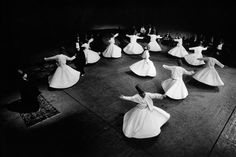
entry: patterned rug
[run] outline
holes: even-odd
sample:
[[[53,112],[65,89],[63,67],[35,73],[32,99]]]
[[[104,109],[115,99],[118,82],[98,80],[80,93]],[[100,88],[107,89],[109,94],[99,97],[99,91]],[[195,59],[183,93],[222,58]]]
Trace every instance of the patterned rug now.
[[[56,115],[59,113],[60,113],[57,109],[50,104],[42,95],[39,95],[38,98],[40,106],[39,105],[39,110],[35,112],[27,113],[20,113],[21,118],[24,120],[26,126],[29,127],[38,123],[46,119]]]

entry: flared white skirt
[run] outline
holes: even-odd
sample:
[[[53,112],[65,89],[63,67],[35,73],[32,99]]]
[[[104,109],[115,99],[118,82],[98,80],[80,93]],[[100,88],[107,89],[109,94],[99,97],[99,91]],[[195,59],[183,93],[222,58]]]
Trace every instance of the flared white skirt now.
[[[148,50],[156,52],[161,51],[162,51],[162,50],[159,44],[155,41],[151,41],[148,45],[150,46],[150,49]]]
[[[59,88],[57,89],[67,88],[72,86],[78,82],[80,78],[80,72],[75,70],[69,66],[68,65],[64,65],[62,66],[58,66],[58,67],[54,73],[54,74],[50,76],[48,80],[49,82],[49,86],[53,88]]]
[[[177,80],[170,78],[162,82],[162,87],[165,92],[165,94],[169,97],[173,99],[183,99],[187,97],[188,96],[188,92],[186,87],[182,79]]]
[[[215,68],[213,67],[207,67],[203,69],[197,72],[197,73],[192,77],[198,81],[211,86],[223,86],[224,84]]]
[[[198,60],[198,58],[202,58],[204,56],[200,55],[194,54],[191,54],[184,56],[185,59],[188,64],[196,66],[205,64],[205,62],[200,60]]]
[[[102,53],[104,57],[111,58],[120,58],[121,56],[121,48],[114,44],[110,44],[103,53]]]
[[[148,138],[156,136],[160,134],[161,130],[161,126],[166,123],[169,119],[170,118],[170,114],[159,108],[154,106],[152,111],[147,108],[139,108],[138,105],[137,106],[128,111],[124,116],[123,123],[123,132],[126,137],[131,138]]]
[[[147,60],[143,59],[143,60],[137,62],[131,65],[130,68],[131,71],[140,76],[146,76],[155,77],[156,75],[156,69],[152,61],[151,60]]]
[[[130,43],[122,50],[127,54],[141,54],[144,50],[142,46],[136,42],[132,43]]]
[[[99,53],[96,52],[89,49],[85,49],[87,50],[84,50],[86,60],[86,64],[90,64],[98,62],[100,58]]]
[[[169,54],[176,57],[181,58],[185,57],[184,56],[188,55],[188,53],[184,47],[182,46],[177,46],[168,51],[168,55]]]

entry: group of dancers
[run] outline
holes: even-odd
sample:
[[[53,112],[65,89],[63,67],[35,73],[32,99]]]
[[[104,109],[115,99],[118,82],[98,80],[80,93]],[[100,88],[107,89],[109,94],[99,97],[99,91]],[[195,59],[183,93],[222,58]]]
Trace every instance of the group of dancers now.
[[[225,66],[216,59],[212,57],[203,57],[202,51],[207,49],[207,47],[203,47],[201,42],[198,46],[189,48],[189,50],[194,50],[194,53],[190,53],[184,48],[181,36],[179,36],[173,41],[177,41],[177,45],[169,50],[167,54],[177,57],[178,61],[177,65],[163,65],[164,69],[171,71],[171,75],[169,79],[162,81],[161,85],[164,91],[164,94],[145,92],[139,83],[135,87],[139,93],[133,96],[120,96],[121,99],[132,101],[139,104],[125,114],[123,121],[123,131],[126,137],[133,138],[147,138],[159,135],[161,131],[161,126],[165,124],[170,118],[170,114],[163,110],[153,105],[152,99],[161,99],[168,97],[172,99],[179,100],[186,98],[188,95],[188,91],[183,80],[183,75],[192,75],[193,78],[198,81],[211,86],[222,86],[224,84],[214,66],[216,64],[222,68]],[[79,36],[78,37],[75,46],[77,52],[74,56],[69,57],[64,54],[60,54],[50,57],[45,57],[44,61],[52,60],[56,60],[57,66],[58,66],[55,72],[49,78],[48,82],[50,87],[59,89],[71,87],[79,81],[80,77],[84,75],[84,66],[87,64],[97,63],[101,58],[101,54],[104,58],[118,58],[122,57],[122,49],[125,54],[132,55],[141,55],[143,59],[129,66],[131,71],[137,75],[144,77],[148,76],[151,77],[156,77],[156,67],[150,59],[150,55],[149,51],[154,52],[163,51],[157,40],[163,38],[159,35],[157,35],[155,29],[151,29],[146,35],[150,37],[150,41],[144,47],[137,42],[137,39],[141,40],[145,38],[138,35],[141,35],[136,30],[132,35],[126,34],[126,37],[130,38],[130,41],[123,49],[116,45],[115,38],[120,35],[118,33],[110,36],[109,44],[103,52],[98,52],[91,50],[90,44],[95,39],[91,38],[85,42],[81,43]],[[188,71],[182,67],[182,64],[181,57],[190,65],[195,66],[206,64],[205,67],[198,71]],[[74,69],[66,64],[67,61],[73,61],[73,59],[77,69]]]

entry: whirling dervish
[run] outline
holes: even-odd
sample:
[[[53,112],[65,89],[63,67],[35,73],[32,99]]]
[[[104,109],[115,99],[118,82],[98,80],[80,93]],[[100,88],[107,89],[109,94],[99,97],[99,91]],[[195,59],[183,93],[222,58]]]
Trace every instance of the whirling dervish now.
[[[148,138],[156,136],[160,134],[161,130],[160,128],[169,120],[170,116],[170,114],[160,108],[157,107],[153,105],[153,100],[151,99],[162,99],[166,96],[158,93],[154,93],[144,92],[138,84],[134,87],[137,89],[138,93],[133,96],[125,96],[121,95],[120,98],[126,100],[132,101],[137,103],[139,104],[127,112],[124,116],[123,121],[123,132],[126,137],[131,138],[137,138],[141,139],[144,138]]]
[[[203,50],[207,50],[207,47],[203,47],[202,42],[200,42],[200,45],[195,47],[189,48],[189,50],[194,50],[194,53],[190,54],[189,54],[185,56],[184,57],[187,63],[191,65],[196,66],[205,64],[206,63],[202,60],[198,60],[198,58],[203,58],[202,52]]]
[[[93,42],[93,38],[91,38],[87,43],[83,43],[81,47],[85,48],[84,49],[83,52],[84,50],[86,60],[86,64],[90,64],[95,63],[99,61],[101,57],[99,56],[100,52],[96,52],[90,49],[90,43]]]
[[[137,39],[143,39],[143,37],[141,37],[137,36],[137,30],[136,32],[135,30],[133,35],[125,35],[130,38],[130,42],[123,50],[126,54],[130,54],[134,55],[143,53],[143,49],[144,50],[142,46],[141,45],[137,43]]]
[[[130,66],[130,70],[136,74],[140,76],[146,76],[155,77],[156,75],[156,69],[153,63],[149,58],[150,57],[149,50],[149,46],[145,47],[145,50],[143,54],[142,55],[143,60],[142,58],[142,60],[135,63]]]
[[[194,74],[194,71],[188,71],[181,67],[182,63],[179,59],[178,61],[178,66],[171,66],[163,65],[163,69],[164,68],[171,71],[171,78],[170,78],[166,80],[161,83],[162,87],[165,92],[166,93],[164,94],[173,99],[183,99],[187,97],[188,95],[188,91],[182,78],[183,74],[190,75]]]
[[[197,72],[196,73],[196,74],[192,77],[198,81],[211,86],[223,86],[224,84],[219,75],[214,66],[216,64],[222,68],[225,66],[216,59],[212,57],[206,57],[204,58],[198,58],[198,60],[202,60],[207,62],[206,67]]]
[[[174,41],[178,42],[176,46],[168,51],[168,55],[169,54],[176,57],[181,58],[182,58],[187,55],[188,55],[188,53],[184,47],[183,46],[183,40],[180,36],[178,38],[174,39]]]
[[[53,75],[50,76],[48,80],[49,86],[49,87],[54,88],[62,89],[63,88],[67,88],[72,86],[78,82],[80,78],[80,72],[77,71],[66,64],[66,61],[71,61],[75,59],[76,58],[75,56],[71,57],[69,57],[63,54],[59,54],[51,57],[45,57],[44,60],[47,61],[52,60],[56,60],[57,68]]]
[[[147,35],[150,36],[150,42],[148,44],[150,47],[150,51],[156,52],[161,51],[162,51],[162,50],[160,46],[156,40],[159,39],[163,38],[159,35],[156,35],[156,29],[154,28],[152,28],[150,34]]]
[[[115,45],[115,36],[116,38],[119,34],[118,33],[116,34],[112,37],[110,39],[108,42],[110,43],[104,52],[102,53],[104,57],[111,58],[120,58],[121,56],[121,48],[119,46]]]

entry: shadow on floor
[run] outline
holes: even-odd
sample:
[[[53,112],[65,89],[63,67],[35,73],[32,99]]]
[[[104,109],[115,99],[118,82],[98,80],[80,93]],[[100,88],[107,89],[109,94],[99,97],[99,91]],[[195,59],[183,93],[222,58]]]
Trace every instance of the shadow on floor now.
[[[6,108],[11,111],[21,113],[28,113],[35,112],[39,110],[39,104],[33,104],[35,105],[30,104],[32,105],[24,104],[21,100],[17,100],[9,104],[5,105]]]
[[[155,77],[145,76],[141,76],[137,75],[131,71],[126,71],[125,73],[133,77],[136,77],[140,79],[153,79]]]
[[[136,149],[146,149],[154,145],[158,139],[159,136],[157,136],[152,138],[140,139],[130,138],[124,137],[124,141],[130,146]]]
[[[220,91],[219,88],[220,87],[211,86],[207,85],[197,81],[198,80],[192,79],[188,81],[188,85],[198,88],[198,90],[202,90],[211,92],[216,93]]]

